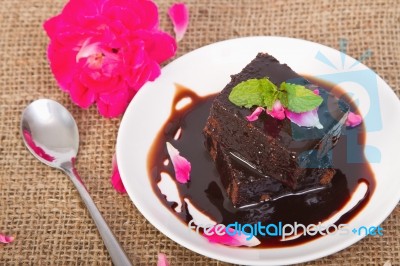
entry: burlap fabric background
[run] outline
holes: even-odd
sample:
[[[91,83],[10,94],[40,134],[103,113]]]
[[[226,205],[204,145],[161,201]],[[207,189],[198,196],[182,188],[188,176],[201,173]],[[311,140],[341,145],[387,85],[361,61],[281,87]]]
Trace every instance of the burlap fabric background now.
[[[42,24],[45,19],[59,12],[67,0],[0,0],[0,130],[1,134],[0,161],[0,231],[17,236],[15,242],[9,245],[0,245],[0,264],[21,265],[111,265],[110,259],[92,221],[69,180],[61,173],[46,166],[35,160],[24,147],[18,130],[21,111],[29,102],[42,97],[52,98],[62,103],[72,112],[79,126],[81,143],[77,167],[97,205],[134,263],[138,265],[155,265],[158,251],[166,253],[172,265],[226,265],[197,254],[174,243],[148,223],[133,205],[128,197],[117,194],[110,185],[109,178],[116,137],[120,119],[111,120],[100,117],[94,107],[84,111],[69,101],[69,96],[59,90],[48,67],[45,52],[48,41],[42,29]],[[364,63],[374,70],[400,95],[400,2],[396,0],[320,1],[203,0],[191,0],[186,2],[190,8],[191,18],[189,30],[180,45],[178,56],[209,43],[236,37],[254,35],[279,35],[306,39],[336,48],[341,37],[349,41],[348,54],[357,58],[369,47],[375,54]],[[384,237],[368,237],[344,251],[310,263],[308,265],[358,265],[362,264],[381,265],[389,259],[394,264],[400,264],[400,210],[398,206],[383,224]],[[166,15],[167,7],[173,2],[159,0],[159,4],[163,29],[173,32]]]

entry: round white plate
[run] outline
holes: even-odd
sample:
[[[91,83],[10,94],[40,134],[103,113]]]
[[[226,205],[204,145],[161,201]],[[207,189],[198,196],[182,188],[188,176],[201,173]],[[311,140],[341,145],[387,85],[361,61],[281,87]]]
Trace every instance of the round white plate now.
[[[398,161],[400,126],[400,105],[397,97],[389,86],[371,70],[356,60],[334,49],[315,43],[303,40],[280,37],[249,37],[220,42],[203,47],[182,56],[163,68],[161,76],[154,82],[146,84],[133,99],[126,111],[120,126],[117,142],[117,159],[122,180],[132,201],[149,222],[168,237],[183,246],[205,256],[232,263],[256,265],[278,265],[298,263],[313,260],[339,251],[359,241],[363,236],[355,234],[326,236],[299,246],[283,248],[258,249],[254,248],[236,248],[210,243],[203,237],[191,231],[161,203],[153,191],[147,171],[147,160],[149,149],[161,127],[169,115],[175,91],[174,82],[192,89],[201,96],[220,91],[230,80],[230,75],[237,73],[255,57],[258,52],[267,52],[299,73],[315,76],[340,84],[356,98],[368,132],[367,137],[368,148],[366,152],[376,177],[377,185],[368,205],[350,222],[351,227],[370,226],[378,226],[388,216],[400,200],[400,179],[398,175],[400,168]]]

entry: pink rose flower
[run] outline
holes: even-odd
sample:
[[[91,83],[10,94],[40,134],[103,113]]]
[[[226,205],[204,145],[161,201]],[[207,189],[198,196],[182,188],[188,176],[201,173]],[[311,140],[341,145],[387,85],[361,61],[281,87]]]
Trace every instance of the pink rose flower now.
[[[59,15],[49,19],[44,24],[44,28],[50,39],[47,53],[51,69],[61,89],[69,93],[72,100],[80,107],[87,108],[95,102],[101,115],[108,117],[116,117],[123,113],[131,100],[140,88],[148,81],[152,81],[160,75],[160,68],[159,64],[175,55],[177,47],[176,42],[173,37],[159,29],[158,9],[154,2],[149,0],[70,0]]]

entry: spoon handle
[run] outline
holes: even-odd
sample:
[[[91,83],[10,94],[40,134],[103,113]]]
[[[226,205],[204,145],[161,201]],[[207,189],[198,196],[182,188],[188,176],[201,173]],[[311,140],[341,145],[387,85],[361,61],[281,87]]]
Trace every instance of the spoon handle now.
[[[115,266],[128,266],[132,265],[129,259],[122,248],[114,235],[99,211],[78,174],[74,167],[69,167],[67,168],[63,168],[64,172],[69,176],[79,193],[91,216],[97,226],[99,232],[110,255],[112,261]]]

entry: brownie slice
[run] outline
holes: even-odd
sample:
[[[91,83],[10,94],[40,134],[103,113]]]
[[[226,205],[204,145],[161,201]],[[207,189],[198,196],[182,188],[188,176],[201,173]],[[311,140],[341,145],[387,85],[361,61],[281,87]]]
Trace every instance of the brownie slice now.
[[[340,135],[349,111],[349,106],[344,102],[322,88],[318,88],[320,95],[323,99],[323,103],[319,106],[318,113],[323,129],[300,127],[286,119],[282,120],[275,119],[263,112],[257,121],[249,122],[245,117],[254,111],[246,108],[239,107],[230,102],[228,97],[233,87],[243,81],[253,78],[267,78],[279,87],[283,81],[302,85],[314,90],[317,86],[312,84],[296,73],[285,64],[280,64],[278,60],[268,54],[261,53],[238,74],[232,76],[231,81],[214,100],[204,131],[206,146],[213,160],[220,164],[227,159],[226,152],[233,154],[263,176],[267,176],[292,190],[299,188],[301,183],[310,173],[309,168],[320,168],[320,161],[336,143]],[[232,166],[232,172],[223,171],[219,174],[226,174],[228,180],[233,180],[233,172],[240,175]],[[249,182],[242,182],[238,186],[248,186]],[[322,168],[320,171],[323,176],[327,168]],[[232,184],[225,187],[234,189],[236,185]],[[251,175],[244,175],[243,179],[250,179]],[[326,177],[324,183],[329,183],[330,179]],[[326,174],[331,178],[333,174]],[[235,199],[232,194],[231,199]],[[238,189],[234,191],[242,191]]]
[[[300,193],[308,190],[323,189],[324,186],[328,185],[336,172],[334,169],[330,168],[331,163],[331,159],[328,155],[320,159],[318,168],[309,168],[305,177],[295,190],[290,189],[277,180],[258,171],[255,167],[244,160],[237,153],[226,150],[219,145],[217,145],[215,162],[217,170],[220,175],[222,183],[226,191],[234,206],[241,208],[255,205],[261,202],[272,200],[294,193]]]
[[[252,167],[250,167],[233,152],[229,152],[227,151],[219,145],[217,145],[215,163],[218,172],[221,178],[221,181],[230,199],[235,207],[242,207],[248,205],[255,204],[259,202],[266,201],[280,192],[288,191],[283,185],[282,183],[268,176],[262,174]]]

